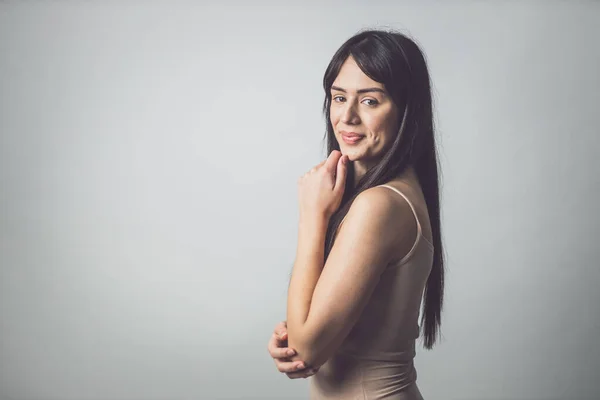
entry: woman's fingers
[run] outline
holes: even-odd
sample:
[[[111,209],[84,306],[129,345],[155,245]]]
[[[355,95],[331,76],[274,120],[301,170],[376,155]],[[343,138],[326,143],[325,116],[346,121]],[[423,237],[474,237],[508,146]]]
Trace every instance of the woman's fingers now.
[[[269,353],[274,360],[277,368],[280,372],[285,373],[301,371],[306,368],[305,364],[301,361],[290,361],[288,358],[296,354],[295,350],[287,347],[283,347],[282,339],[274,332],[269,341],[268,348]]]
[[[279,371],[283,373],[291,373],[304,372],[307,370],[305,364],[301,361],[293,361],[295,362],[289,361],[275,360],[276,366]]]
[[[307,369],[303,371],[301,371],[286,373],[287,376],[291,379],[307,378],[314,375],[319,370]]]
[[[287,329],[286,322],[284,321],[277,324],[271,337],[268,343],[268,351],[275,363],[278,370],[283,373],[286,373],[290,379],[306,378],[315,374],[317,370],[307,369],[303,361],[291,361],[288,359],[296,354],[295,350],[285,346],[287,339]]]
[[[287,332],[287,326],[286,321],[282,321],[277,324],[274,330],[274,333],[279,336]]]
[[[292,356],[297,353],[292,349],[283,346],[283,340],[274,332],[268,343],[268,351],[272,358],[277,359],[284,359]]]
[[[274,333],[279,339],[283,341],[287,340],[287,326],[286,321],[283,321],[276,325],[275,330],[274,328]]]

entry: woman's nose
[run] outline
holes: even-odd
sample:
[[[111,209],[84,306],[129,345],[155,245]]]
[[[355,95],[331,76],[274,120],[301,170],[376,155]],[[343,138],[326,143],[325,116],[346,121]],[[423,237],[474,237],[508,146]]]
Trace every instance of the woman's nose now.
[[[357,112],[352,104],[347,103],[342,115],[342,122],[346,124],[356,124],[360,123],[360,119]]]

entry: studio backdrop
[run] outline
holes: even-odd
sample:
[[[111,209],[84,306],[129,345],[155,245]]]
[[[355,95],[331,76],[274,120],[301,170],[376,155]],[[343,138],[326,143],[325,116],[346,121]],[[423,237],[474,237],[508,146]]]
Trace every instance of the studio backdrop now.
[[[393,28],[414,37],[426,53],[431,74],[442,177],[442,226],[447,256],[447,281],[441,341],[430,353],[419,347],[416,362],[419,386],[426,399],[598,399],[600,311],[600,245],[600,162],[600,79],[600,3],[579,1],[324,2],[218,1],[1,1],[0,6],[0,400],[307,399],[307,380],[291,380],[277,371],[265,348],[274,326],[285,317],[287,285],[295,255],[298,215],[297,178],[325,157],[322,76],[335,50],[348,38],[364,28]]]

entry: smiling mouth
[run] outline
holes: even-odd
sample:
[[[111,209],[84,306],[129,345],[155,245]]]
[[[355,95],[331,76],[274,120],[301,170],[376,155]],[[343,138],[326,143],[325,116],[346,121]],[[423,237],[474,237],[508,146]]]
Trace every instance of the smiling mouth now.
[[[362,140],[365,136],[363,135],[358,134],[354,133],[342,133],[342,139],[345,143],[350,144],[355,144]]]

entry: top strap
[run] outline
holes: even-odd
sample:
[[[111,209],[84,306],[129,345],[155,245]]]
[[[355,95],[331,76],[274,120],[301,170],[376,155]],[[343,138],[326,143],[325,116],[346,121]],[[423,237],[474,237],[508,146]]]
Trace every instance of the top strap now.
[[[407,196],[393,186],[383,184],[377,186],[385,187],[394,191],[403,197],[410,207],[412,211],[416,221],[417,225],[417,230],[418,236],[422,236],[422,227],[415,208],[411,201],[409,200]],[[346,214],[338,226],[336,233],[336,236],[347,216],[347,214]]]
[[[384,184],[382,185],[377,185],[379,186],[388,188],[394,191],[403,197],[410,207],[413,213],[416,220],[418,234],[421,235],[422,233],[422,228],[415,208],[411,201],[410,201],[406,195],[396,188],[392,186]]]

